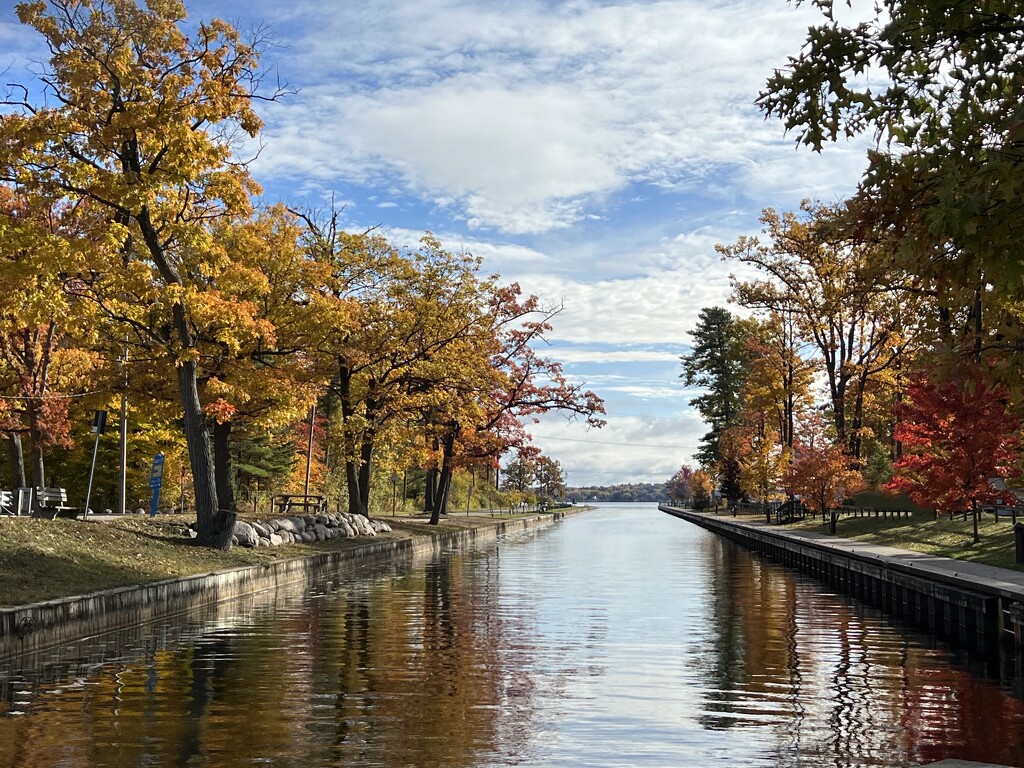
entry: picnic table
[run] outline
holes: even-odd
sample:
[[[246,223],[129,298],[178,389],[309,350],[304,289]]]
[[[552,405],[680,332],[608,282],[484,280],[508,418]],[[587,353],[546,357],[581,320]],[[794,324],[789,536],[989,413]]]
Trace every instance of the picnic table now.
[[[301,511],[301,514],[314,514],[323,512],[326,505],[325,497],[318,495],[291,494],[275,496],[273,502],[278,514],[287,514]]]

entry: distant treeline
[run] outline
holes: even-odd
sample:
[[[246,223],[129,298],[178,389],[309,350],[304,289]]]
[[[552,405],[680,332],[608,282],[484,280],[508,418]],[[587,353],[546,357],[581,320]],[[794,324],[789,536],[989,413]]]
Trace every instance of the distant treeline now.
[[[656,502],[665,498],[665,483],[639,483],[635,484],[621,484],[610,486],[568,487],[563,498],[573,499],[579,502],[592,501],[623,502]]]

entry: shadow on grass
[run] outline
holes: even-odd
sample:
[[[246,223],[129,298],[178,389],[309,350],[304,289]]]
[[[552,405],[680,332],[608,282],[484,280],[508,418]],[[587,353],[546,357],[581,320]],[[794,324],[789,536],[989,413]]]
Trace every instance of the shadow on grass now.
[[[979,522],[979,543],[973,543],[973,525],[970,516],[965,521],[961,516],[951,520],[947,517],[936,519],[932,513],[915,513],[910,519],[858,518],[840,518],[837,532],[839,536],[950,558],[1024,571],[1024,567],[1015,562],[1015,543],[1012,525],[1008,520],[984,518]]]
[[[23,548],[5,555],[3,559],[5,606],[11,606],[81,594],[132,584],[157,581],[171,577],[164,566],[148,560],[143,554],[135,562],[113,561],[108,558],[78,552],[74,556],[43,552],[36,548]],[[7,602],[13,597],[16,602]]]

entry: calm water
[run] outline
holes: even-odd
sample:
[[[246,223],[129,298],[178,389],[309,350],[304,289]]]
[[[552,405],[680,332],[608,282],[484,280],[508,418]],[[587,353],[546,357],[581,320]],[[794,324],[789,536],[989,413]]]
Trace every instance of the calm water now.
[[[491,548],[420,562],[365,567],[319,585],[210,610],[192,619],[139,628],[52,652],[33,673],[0,672],[0,767],[75,766],[902,766],[955,757],[1024,766],[1024,703],[1009,681],[986,679],[984,667],[851,601],[647,505],[618,505],[579,515],[547,529],[508,536]]]

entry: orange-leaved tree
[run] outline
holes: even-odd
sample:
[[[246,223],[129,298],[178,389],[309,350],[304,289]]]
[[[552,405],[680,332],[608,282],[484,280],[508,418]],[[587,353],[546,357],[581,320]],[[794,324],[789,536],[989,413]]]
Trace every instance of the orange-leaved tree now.
[[[64,288],[67,273],[74,272],[84,247],[76,226],[80,213],[67,205],[57,205],[0,183],[0,285],[4,285],[0,309],[0,430],[8,435],[11,479],[15,486],[26,486],[20,437],[28,436],[32,486],[45,486],[44,458],[54,447],[71,447],[70,405],[93,378],[99,360],[92,350],[94,338],[91,310]]]
[[[801,420],[801,436],[794,443],[794,458],[786,473],[784,484],[789,493],[800,496],[802,501],[813,510],[821,513],[823,521],[828,521],[830,533],[835,534],[838,516],[838,506],[846,496],[862,488],[863,480],[859,472],[850,468],[852,458],[842,447],[828,438],[820,414],[814,413]]]
[[[92,265],[82,274],[92,280],[147,280],[153,285],[149,303],[167,319],[157,330],[165,355],[175,367],[195,491],[200,543],[229,547],[233,516],[218,507],[209,436],[199,388],[199,355],[192,316],[205,297],[192,278],[218,272],[225,256],[212,240],[208,223],[221,216],[248,215],[251,194],[257,190],[230,140],[236,129],[253,137],[262,125],[252,106],[258,84],[258,48],[242,41],[235,29],[218,19],[185,27],[185,8],[179,0],[164,0],[141,8],[128,0],[38,0],[17,5],[18,18],[41,34],[50,52],[48,69],[41,75],[48,97],[44,102],[31,102],[26,88],[14,111],[0,116],[0,171],[7,180],[54,200],[87,201],[105,214],[93,217],[96,240],[118,256]]]
[[[905,401],[897,407],[896,437],[903,444],[903,455],[894,465],[894,477],[885,487],[890,490],[906,492],[916,504],[935,508],[936,513],[972,510],[974,542],[979,542],[978,519],[980,505],[994,501],[999,494],[990,482],[991,478],[1007,476],[1016,457],[1021,419],[1007,410],[1007,389],[1003,386],[992,387],[986,381],[980,368],[975,367],[939,383],[919,376],[907,388]]]

